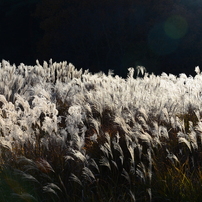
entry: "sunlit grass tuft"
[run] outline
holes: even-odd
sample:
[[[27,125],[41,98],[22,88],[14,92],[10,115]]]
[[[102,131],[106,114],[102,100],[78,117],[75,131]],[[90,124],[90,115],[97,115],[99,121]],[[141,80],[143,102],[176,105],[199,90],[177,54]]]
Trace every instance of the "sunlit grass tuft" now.
[[[201,94],[202,84],[202,75],[197,67],[197,75],[193,77],[182,74],[178,77],[171,74],[164,74],[157,76],[143,72],[146,69],[138,69],[143,75],[134,79],[134,70],[130,67],[127,79],[103,73],[92,74],[87,71],[76,70],[74,66],[66,62],[54,63],[50,60],[42,65],[28,66],[22,64],[17,67],[2,60],[0,71],[0,201],[4,201],[63,202],[71,201],[75,202],[106,201],[114,202],[155,201],[190,201],[194,202],[201,201],[202,165],[202,114],[201,110],[202,104]]]

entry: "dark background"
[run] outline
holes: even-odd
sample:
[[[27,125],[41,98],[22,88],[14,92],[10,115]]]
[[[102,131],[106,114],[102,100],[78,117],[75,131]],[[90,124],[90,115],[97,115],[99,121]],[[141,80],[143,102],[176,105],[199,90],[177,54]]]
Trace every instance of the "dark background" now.
[[[0,0],[0,59],[9,60],[11,64],[19,65],[21,62],[27,65],[35,65],[36,58],[42,63],[52,58],[54,62],[67,61],[72,63],[78,68],[89,69],[93,72],[103,71],[107,73],[109,69],[113,69],[115,74],[126,77],[128,67],[135,67],[139,65],[145,66],[149,73],[161,74],[163,72],[176,74],[183,73],[195,75],[194,68],[198,65],[202,67],[202,0],[83,0]]]

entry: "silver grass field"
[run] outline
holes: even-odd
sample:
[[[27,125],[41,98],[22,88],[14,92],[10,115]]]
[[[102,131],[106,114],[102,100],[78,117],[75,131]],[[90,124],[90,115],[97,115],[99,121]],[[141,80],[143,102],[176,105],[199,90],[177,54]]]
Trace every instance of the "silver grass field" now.
[[[41,65],[37,60],[35,66],[28,66],[21,64],[17,67],[4,60],[0,63],[0,202],[92,202],[96,201],[103,202],[146,202],[179,201],[194,202],[202,200],[202,78],[199,67],[195,68],[196,75],[194,77],[181,74],[179,76],[163,73],[159,76],[146,73],[142,66],[136,70],[129,68],[128,75],[125,79],[118,76],[114,76],[111,70],[107,75],[101,72],[93,74],[86,70],[78,70],[70,63],[65,62],[55,63],[51,60]]]

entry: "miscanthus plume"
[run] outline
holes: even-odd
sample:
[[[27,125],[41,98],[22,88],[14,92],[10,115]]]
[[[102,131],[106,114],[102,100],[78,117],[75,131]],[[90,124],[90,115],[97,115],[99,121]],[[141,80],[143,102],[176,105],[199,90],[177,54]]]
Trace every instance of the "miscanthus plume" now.
[[[195,70],[196,74],[193,78],[182,73],[178,76],[164,73],[160,75],[148,74],[142,66],[137,69],[137,73],[143,76],[134,78],[134,68],[129,68],[128,77],[124,79],[116,75],[114,76],[110,70],[108,75],[101,72],[93,74],[86,70],[77,70],[71,63],[63,62],[58,63],[50,61],[41,64],[37,60],[35,66],[28,66],[22,63],[17,67],[4,60],[0,64],[0,115],[1,175],[8,175],[5,166],[11,167],[10,176],[19,176],[14,179],[15,183],[24,179],[29,180],[32,186],[40,185],[41,189],[27,190],[22,188],[20,192],[9,188],[10,199],[3,188],[4,182],[0,183],[1,201],[11,200],[15,198],[22,199],[27,197],[29,201],[65,201],[69,200],[80,201],[96,200],[111,201],[110,196],[116,201],[150,201],[165,200],[165,196],[169,197],[167,192],[174,196],[175,190],[158,191],[160,187],[169,186],[171,182],[158,173],[163,173],[170,176],[170,170],[165,168],[169,165],[180,175],[183,165],[187,165],[189,172],[201,166],[199,155],[201,151],[202,139],[202,124],[201,120],[202,112],[202,75],[198,66]],[[190,195],[182,195],[180,199],[188,199],[193,194],[190,190]],[[161,185],[165,180],[168,184]],[[187,187],[182,187],[181,191]]]

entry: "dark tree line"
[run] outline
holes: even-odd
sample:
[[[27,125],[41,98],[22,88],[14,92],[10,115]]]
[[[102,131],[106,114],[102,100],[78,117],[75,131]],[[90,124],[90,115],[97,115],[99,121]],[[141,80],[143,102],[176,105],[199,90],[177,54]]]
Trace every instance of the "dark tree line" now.
[[[31,0],[24,1],[22,0],[5,0],[0,2],[0,39],[1,47],[0,54],[1,58],[9,60],[16,63],[22,62],[32,64],[38,59],[42,62],[51,58],[57,61],[67,60],[79,68],[89,69],[94,72],[102,70],[106,72],[110,69],[114,69],[117,74],[125,76],[127,72],[127,68],[133,66],[141,65],[145,66],[148,71],[158,74],[163,71],[176,74],[183,72],[190,74],[194,72],[194,67],[197,65],[202,66],[202,59],[201,55],[202,39],[201,35],[202,29],[201,19],[202,17],[202,2],[195,0],[107,0]]]

